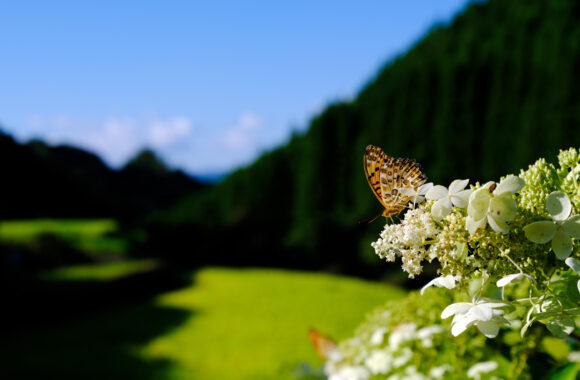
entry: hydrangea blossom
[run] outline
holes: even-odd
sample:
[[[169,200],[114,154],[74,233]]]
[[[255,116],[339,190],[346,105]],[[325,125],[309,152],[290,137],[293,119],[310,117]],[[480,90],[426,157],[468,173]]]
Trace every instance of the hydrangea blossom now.
[[[553,220],[551,221],[539,221],[530,224],[523,228],[527,238],[535,243],[542,244],[552,242],[551,248],[560,260],[564,260],[571,254],[573,247],[571,238],[580,239],[580,215],[570,216],[572,205],[567,195],[559,191],[555,191],[550,194],[546,201],[546,208]]]
[[[414,205],[421,203],[425,201],[425,196],[428,192],[433,186],[433,182],[429,182],[419,186],[416,190],[408,188],[399,188],[397,189],[401,195],[412,197],[410,202]]]
[[[493,361],[488,361],[484,362],[478,363],[474,365],[468,370],[467,375],[470,378],[476,379],[480,379],[482,375],[490,372],[498,368],[498,366],[497,362]]]
[[[494,231],[506,234],[509,230],[507,223],[513,220],[516,215],[516,203],[513,198],[513,194],[518,192],[524,187],[525,183],[521,178],[511,175],[506,178],[496,186],[494,182],[488,182],[480,188],[471,193],[467,210],[466,227],[472,236],[479,230],[483,230],[488,222]]]
[[[424,195],[430,202],[418,203],[405,213],[400,224],[387,225],[373,246],[380,257],[393,261],[400,257],[410,278],[422,272],[422,262],[436,260],[440,266],[439,277],[432,280],[421,290],[422,295],[428,287],[447,288],[429,292],[423,299],[428,300],[438,294],[444,293],[453,295],[449,302],[441,303],[437,313],[440,319],[452,318],[450,331],[456,340],[475,336],[493,338],[500,334],[500,326],[510,329],[519,329],[524,347],[527,332],[533,329],[535,338],[549,331],[554,337],[563,338],[575,330],[575,321],[580,314],[579,294],[580,290],[580,208],[580,154],[575,148],[559,153],[559,167],[540,159],[517,176],[510,175],[498,182],[489,182],[483,185],[476,184],[472,190],[464,190],[469,180],[454,180],[447,190],[444,186],[434,185],[425,193],[425,188],[414,190],[412,196]],[[411,320],[404,320],[384,331],[374,334],[376,344],[356,354],[363,356],[376,349],[402,350],[406,346],[416,350],[437,347],[440,338],[437,334],[422,340],[419,335],[428,333],[420,328],[397,331]],[[519,362],[513,367],[524,368],[527,359],[526,348],[509,361]],[[474,366],[470,373],[475,379],[483,375],[482,366]],[[384,376],[405,377],[405,373],[394,369]],[[419,366],[418,376],[432,377],[428,369]],[[559,261],[546,256],[552,250]],[[535,329],[537,323],[544,324],[547,328]],[[400,343],[389,346],[388,341]],[[410,368],[410,362],[401,368]]]
[[[378,240],[371,244],[377,254],[388,261],[395,261],[396,257],[401,256],[403,263],[403,269],[409,273],[409,277],[413,278],[416,275],[421,273],[422,269],[421,262],[427,258],[427,242],[436,235],[438,231],[432,219],[430,212],[423,208],[417,208],[406,212],[404,220],[399,224],[386,225]]]
[[[456,287],[456,282],[460,280],[462,276],[458,275],[454,276],[455,275],[445,275],[447,276],[443,276],[437,277],[426,284],[421,290],[421,295],[423,295],[424,291],[428,288],[432,286],[440,287],[444,287],[448,289],[452,289]]]
[[[451,332],[455,336],[459,335],[472,325],[475,325],[487,338],[494,338],[499,333],[499,323],[508,323],[503,317],[504,311],[498,308],[500,308],[508,305],[506,303],[482,301],[471,303],[464,302],[451,304],[444,309],[441,315],[441,319],[446,319],[454,315]]]
[[[362,366],[347,366],[341,368],[335,373],[329,375],[328,380],[367,380],[370,376],[368,369]]]
[[[328,358],[324,368],[327,376],[332,380],[353,379],[434,379],[467,378],[467,372],[473,373],[478,371],[478,367],[471,369],[475,364],[480,363],[482,357],[497,357],[497,351],[481,345],[481,341],[473,330],[453,339],[449,339],[449,327],[436,323],[438,316],[433,307],[449,300],[446,296],[442,298],[437,292],[428,298],[420,296],[418,292],[412,292],[404,301],[392,301],[384,308],[377,309],[367,316],[365,321],[357,330],[356,337],[341,342],[338,347],[342,355],[338,358]],[[509,368],[505,367],[497,370],[495,374],[509,378]],[[382,343],[376,344],[376,338],[380,334]],[[453,356],[462,358],[456,361],[450,360]],[[485,368],[481,368],[480,374],[485,373]]]
[[[470,180],[466,179],[464,180],[455,180],[450,184],[449,189],[441,185],[437,185],[431,188],[426,194],[427,199],[436,201],[430,209],[434,219],[440,220],[447,216],[451,211],[453,206],[461,208],[465,208],[472,190],[464,190]]]

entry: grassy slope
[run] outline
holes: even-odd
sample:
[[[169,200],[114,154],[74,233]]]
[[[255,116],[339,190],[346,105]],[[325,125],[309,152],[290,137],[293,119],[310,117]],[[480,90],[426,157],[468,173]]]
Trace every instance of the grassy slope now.
[[[99,252],[103,251],[124,252],[126,243],[122,239],[110,236],[118,231],[119,226],[115,220],[109,219],[33,219],[29,220],[14,220],[0,221],[0,242],[23,244],[30,243],[43,234],[49,234],[54,235],[73,244],[78,249],[89,252]]]
[[[307,330],[310,325],[341,340],[351,333],[366,312],[390,298],[401,297],[404,293],[398,289],[354,279],[321,274],[260,269],[238,270],[209,268],[195,274],[192,286],[160,296],[151,302],[110,312],[43,332],[31,332],[28,336],[10,339],[0,343],[0,366],[5,374],[18,374],[20,378],[37,378],[41,376],[56,376],[60,378],[167,378],[167,370],[174,378],[193,379],[289,379],[293,370],[301,363],[309,362],[316,366],[322,365],[308,341]]]
[[[158,261],[151,259],[127,260],[115,262],[107,262],[96,264],[66,266],[42,272],[37,276],[42,280],[60,282],[69,281],[110,281],[122,278],[127,276],[150,271],[156,269],[159,265]]]

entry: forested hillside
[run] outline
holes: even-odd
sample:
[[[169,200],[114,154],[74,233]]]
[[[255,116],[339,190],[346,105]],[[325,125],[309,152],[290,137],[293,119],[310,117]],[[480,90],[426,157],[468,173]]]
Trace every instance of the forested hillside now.
[[[138,154],[122,170],[113,170],[108,167],[95,155],[76,148],[65,146],[51,147],[40,141],[32,141],[26,144],[20,144],[0,130],[0,162],[2,162],[0,189],[0,215],[2,219],[45,218],[79,218],[112,217],[125,222],[133,222],[157,207],[167,207],[177,198],[187,193],[201,189],[204,185],[181,172],[168,169],[151,151],[146,150]]]
[[[183,241],[183,231],[196,231],[186,235],[191,243],[190,260],[252,264],[336,268],[349,270],[368,269],[368,263],[378,264],[368,244],[382,226],[382,220],[370,226],[358,226],[356,221],[381,213],[381,207],[369,189],[363,174],[362,155],[366,144],[380,145],[388,155],[414,158],[422,163],[430,180],[445,185],[455,178],[468,178],[472,181],[498,180],[501,174],[516,173],[541,155],[553,159],[560,148],[580,145],[580,5],[574,0],[548,1],[493,1],[470,5],[448,25],[436,27],[406,53],[390,62],[370,81],[353,101],[330,106],[314,119],[305,134],[293,137],[287,145],[265,154],[251,166],[238,170],[209,191],[190,195],[172,209],[154,216],[149,228],[163,230],[155,236],[159,243]],[[169,222],[180,228],[159,227]]]

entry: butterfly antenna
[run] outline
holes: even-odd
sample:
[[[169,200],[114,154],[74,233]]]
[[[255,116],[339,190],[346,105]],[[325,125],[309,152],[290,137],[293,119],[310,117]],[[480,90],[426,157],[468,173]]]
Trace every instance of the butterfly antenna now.
[[[382,214],[378,214],[378,215],[360,220],[358,222],[359,226],[361,224],[369,224],[373,222],[378,219],[381,215]]]

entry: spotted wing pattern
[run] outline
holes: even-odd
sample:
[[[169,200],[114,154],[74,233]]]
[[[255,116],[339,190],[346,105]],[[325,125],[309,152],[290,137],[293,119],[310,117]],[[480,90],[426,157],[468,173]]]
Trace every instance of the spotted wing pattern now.
[[[406,158],[396,158],[386,155],[381,148],[371,145],[366,147],[364,155],[364,168],[367,180],[373,192],[379,201],[385,208],[382,215],[388,217],[400,213],[406,206],[413,197],[401,194],[399,190],[405,188],[415,191],[426,182],[427,178],[422,169],[421,165],[414,160]]]

